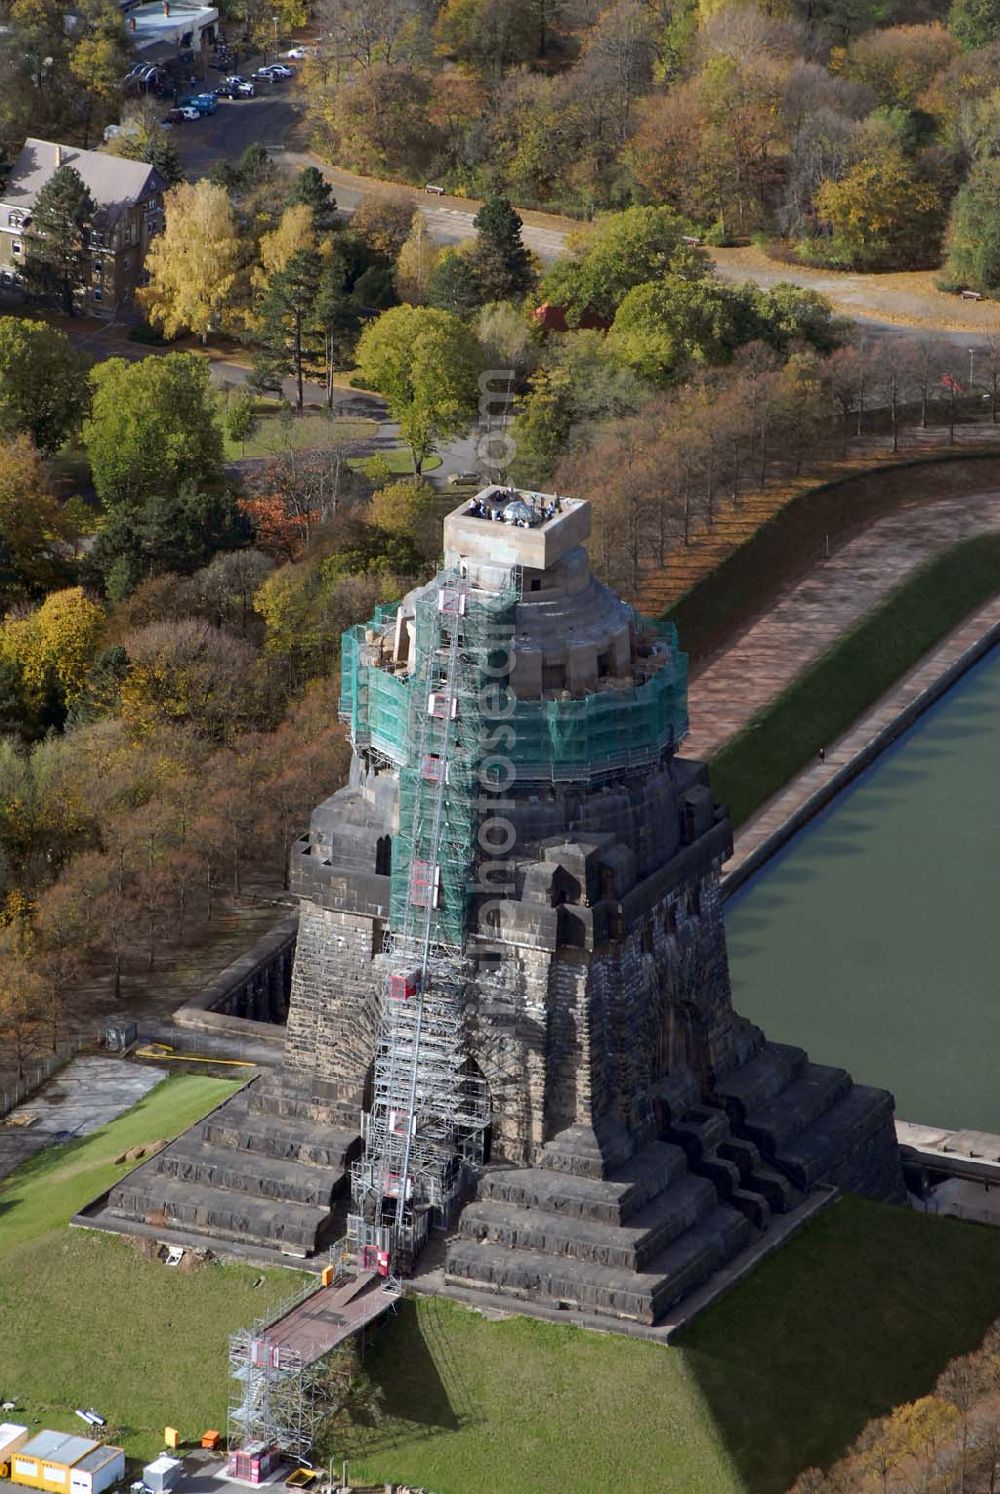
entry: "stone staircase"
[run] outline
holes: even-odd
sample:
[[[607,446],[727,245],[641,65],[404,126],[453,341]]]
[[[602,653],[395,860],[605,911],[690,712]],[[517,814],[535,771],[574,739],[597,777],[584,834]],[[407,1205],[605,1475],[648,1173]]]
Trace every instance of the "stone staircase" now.
[[[689,1075],[665,1080],[653,1097],[650,1124],[639,1138],[607,1119],[597,1128],[572,1126],[547,1143],[535,1168],[486,1170],[474,1200],[464,1208],[446,1254],[445,1279],[453,1285],[653,1324],[677,1301],[769,1228],[772,1216],[792,1210],[819,1181],[851,1187],[850,1160],[883,1121],[888,1095],[853,1084],[844,1070],[811,1064],[801,1049],[766,1043],[754,1058],[717,1086],[706,1101]]]
[[[318,1100],[281,1073],[260,1077],[113,1188],[107,1204],[111,1216],[207,1237],[205,1241],[245,1243],[298,1256],[311,1255],[332,1241],[333,1209],[346,1187],[350,1161],[360,1146],[357,1103],[334,1099]]]

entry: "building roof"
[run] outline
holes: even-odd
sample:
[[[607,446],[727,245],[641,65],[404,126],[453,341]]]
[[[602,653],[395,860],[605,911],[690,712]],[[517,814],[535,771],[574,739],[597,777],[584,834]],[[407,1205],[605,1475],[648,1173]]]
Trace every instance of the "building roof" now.
[[[27,1433],[28,1429],[25,1425],[4,1422],[0,1424],[0,1449],[8,1445],[19,1436]]]
[[[124,1457],[123,1449],[109,1444],[98,1444],[74,1465],[76,1470],[87,1472],[92,1474],[111,1462]]]
[[[157,1458],[147,1465],[145,1471],[151,1471],[157,1474],[163,1474],[169,1472],[170,1470],[181,1466],[181,1460],[172,1458],[165,1453],[161,1453]]]
[[[46,1430],[39,1433],[20,1450],[19,1457],[29,1457],[66,1466],[74,1465],[100,1445],[93,1440],[78,1435]]]
[[[71,165],[79,174],[98,207],[98,217],[105,227],[116,222],[125,209],[149,190],[162,191],[168,184],[149,163],[132,161],[97,151],[85,150],[28,137],[15,163],[0,204],[3,209],[30,213],[42,188],[60,166]],[[0,218],[0,227],[6,226],[5,218]]]

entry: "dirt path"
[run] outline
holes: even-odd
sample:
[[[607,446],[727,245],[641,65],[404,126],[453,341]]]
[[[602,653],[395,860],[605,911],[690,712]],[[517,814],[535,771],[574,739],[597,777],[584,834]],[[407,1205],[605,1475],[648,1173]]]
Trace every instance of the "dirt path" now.
[[[994,491],[942,499],[883,517],[824,561],[702,671],[689,687],[689,712],[692,728],[684,747],[685,755],[706,759],[776,697],[847,630],[924,562],[971,535],[1000,529],[1000,493]]]
[[[963,342],[968,335],[983,337],[1000,332],[1000,301],[968,302],[937,289],[933,283],[938,271],[921,271],[868,274],[809,268],[781,263],[755,247],[710,250],[719,277],[728,282],[751,280],[764,287],[784,281],[825,294],[838,312],[863,321],[905,328],[915,333],[949,334]]]

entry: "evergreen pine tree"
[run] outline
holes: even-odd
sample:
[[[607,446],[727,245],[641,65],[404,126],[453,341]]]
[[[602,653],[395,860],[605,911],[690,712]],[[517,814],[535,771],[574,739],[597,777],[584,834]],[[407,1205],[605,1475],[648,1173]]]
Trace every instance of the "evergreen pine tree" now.
[[[466,319],[488,298],[484,295],[475,255],[456,251],[450,252],[446,251],[439,260],[431,274],[427,290],[427,302],[432,307]]]
[[[259,348],[254,357],[251,381],[254,387],[280,393],[284,377],[292,376],[296,381],[296,408],[303,409],[303,367],[312,352],[316,341],[313,314],[322,275],[322,259],[315,250],[300,250],[292,255],[285,267],[273,274],[260,308]]]
[[[536,279],[529,253],[521,238],[522,220],[507,198],[494,195],[484,203],[473,221],[478,233],[478,241],[471,257],[480,285],[480,303],[509,300],[520,301],[533,289]]]
[[[294,181],[291,197],[291,204],[304,204],[312,208],[314,228],[319,235],[326,235],[338,227],[337,206],[331,187],[316,166],[308,166],[301,171]]]
[[[67,164],[57,169],[38,194],[27,234],[24,274],[29,289],[39,295],[57,297],[66,316],[73,316],[75,291],[85,280],[90,268],[89,240],[96,207],[78,172]]]

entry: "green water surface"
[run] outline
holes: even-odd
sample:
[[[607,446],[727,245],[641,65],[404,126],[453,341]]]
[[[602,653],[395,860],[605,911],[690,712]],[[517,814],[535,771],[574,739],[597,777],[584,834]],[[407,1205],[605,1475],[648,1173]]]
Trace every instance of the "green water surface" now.
[[[969,673],[886,754],[727,904],[726,918],[736,1009],[763,1026],[771,1038],[807,1047],[813,1060],[847,1066],[857,1080],[891,1088],[901,1119],[1000,1132],[1000,652],[998,648]]]

